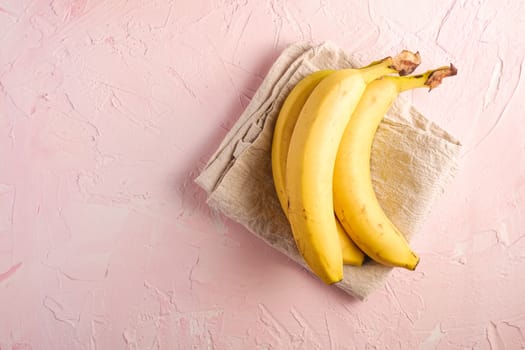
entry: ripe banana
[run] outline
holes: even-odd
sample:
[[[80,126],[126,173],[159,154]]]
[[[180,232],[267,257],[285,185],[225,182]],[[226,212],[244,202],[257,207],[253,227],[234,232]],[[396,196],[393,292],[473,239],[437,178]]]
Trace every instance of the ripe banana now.
[[[364,262],[365,256],[363,252],[351,239],[348,233],[347,234],[337,218],[336,219],[337,231],[341,247],[343,261],[343,265],[361,266]],[[335,218],[335,212],[334,215]]]
[[[413,271],[419,261],[419,257],[411,250],[404,236],[388,218],[383,211],[377,199],[371,182],[370,165],[370,153],[375,133],[382,119],[400,92],[412,89],[426,87],[433,88],[439,85],[444,77],[455,75],[457,71],[452,64],[450,67],[443,67],[418,75],[403,77],[396,77],[390,76],[377,79],[368,84],[346,128],[338,151],[335,165],[333,186],[334,196],[334,208],[341,223],[353,240],[370,258],[384,265],[404,267]]]
[[[290,92],[286,98],[280,110],[273,133],[271,154],[272,162],[272,171],[277,193],[281,206],[287,215],[287,198],[285,186],[285,176],[288,151],[291,137],[301,110],[307,99],[313,90],[325,77],[334,72],[334,70],[321,70],[313,73],[302,79]]]
[[[403,68],[397,66],[398,60],[390,57],[360,69],[343,69],[330,74],[317,85],[308,98],[301,111],[291,138],[287,159],[285,185],[288,197],[287,205],[288,217],[296,244],[299,251],[312,271],[325,283],[330,284],[340,281],[343,276],[342,252],[337,227],[337,221],[334,215],[332,182],[337,151],[346,126],[366,87],[367,83],[386,74],[406,72],[404,65],[406,61],[401,59]],[[418,54],[413,56],[419,58]]]
[[[272,144],[272,170],[275,188],[282,208],[285,214],[288,215],[286,188],[285,185],[287,155],[291,137],[300,112],[304,104],[311,93],[320,81],[335,71],[333,70],[321,70],[313,73],[305,77],[291,90],[283,104],[279,113],[274,130]],[[343,264],[348,264],[358,266],[362,265],[364,258],[364,254],[351,240],[349,236],[343,229],[341,225],[337,221],[337,226],[342,252]]]

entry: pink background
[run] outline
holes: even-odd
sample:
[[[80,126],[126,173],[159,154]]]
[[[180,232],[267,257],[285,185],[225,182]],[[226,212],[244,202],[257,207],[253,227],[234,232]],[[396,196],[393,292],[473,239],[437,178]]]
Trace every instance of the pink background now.
[[[304,1],[34,0],[0,0],[0,350],[75,349],[459,349],[516,349],[525,347],[525,228],[524,19],[525,7],[521,1]],[[247,104],[278,54],[289,44],[299,40],[332,41],[366,61],[395,53],[404,48],[421,51],[422,70],[454,62],[460,74],[430,94],[422,90],[408,94],[418,109],[464,143],[461,172],[440,199],[413,245],[423,258],[416,272],[396,270],[385,286],[363,303],[323,284],[237,224],[209,210],[193,180]]]

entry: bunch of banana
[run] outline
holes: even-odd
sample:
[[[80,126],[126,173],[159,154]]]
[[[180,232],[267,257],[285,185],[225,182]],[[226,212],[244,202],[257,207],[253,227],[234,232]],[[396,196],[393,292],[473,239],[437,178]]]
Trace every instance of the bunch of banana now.
[[[287,216],[288,199],[285,185],[287,156],[292,134],[300,112],[306,100],[319,82],[330,74],[334,72],[333,70],[323,70],[312,73],[297,84],[287,97],[281,109],[274,132],[272,150],[272,166],[274,181],[280,204]],[[359,266],[364,262],[364,254],[353,242],[348,234],[344,232],[342,227],[338,220],[336,220],[337,232],[340,241],[343,263]]]
[[[298,250],[314,273],[328,285],[343,279],[343,264],[361,265],[366,255],[377,262],[390,266],[400,266],[413,270],[420,259],[411,251],[405,238],[386,216],[379,204],[372,187],[370,172],[370,154],[373,138],[380,122],[400,92],[420,87],[436,88],[444,77],[456,74],[454,66],[439,68],[419,75],[409,76],[420,63],[420,55],[406,50],[394,57],[388,57],[360,69],[322,70],[307,76],[294,87],[283,104],[275,126],[272,144],[272,168],[275,187],[281,206],[289,221]]]

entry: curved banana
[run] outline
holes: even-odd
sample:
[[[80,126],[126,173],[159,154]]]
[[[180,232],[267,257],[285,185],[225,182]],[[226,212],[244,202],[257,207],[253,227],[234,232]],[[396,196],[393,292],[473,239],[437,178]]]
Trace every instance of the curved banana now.
[[[271,156],[272,160],[272,171],[275,187],[280,203],[285,215],[288,215],[287,200],[285,181],[286,165],[289,145],[292,134],[300,112],[307,99],[313,90],[319,83],[323,79],[335,71],[333,70],[321,70],[313,73],[302,79],[290,92],[284,102],[279,113],[274,130],[272,144]],[[338,221],[337,226],[342,252],[343,264],[347,264],[357,266],[361,266],[364,260],[364,254],[352,241]]]
[[[334,193],[334,208],[341,223],[353,240],[370,258],[384,265],[404,267],[413,271],[419,261],[419,257],[411,250],[406,239],[384,213],[377,199],[372,185],[370,171],[370,155],[372,144],[376,130],[384,116],[400,92],[411,89],[426,87],[433,88],[439,85],[444,77],[455,75],[457,71],[453,65],[449,67],[442,67],[419,75],[403,77],[383,77],[372,82],[368,85],[346,128],[339,148],[335,165],[333,189]]]
[[[288,196],[287,206],[289,220],[297,247],[299,251],[312,271],[325,283],[330,284],[340,281],[343,276],[342,252],[337,227],[337,221],[334,215],[332,182],[334,168],[338,147],[349,119],[364,91],[367,83],[383,75],[400,72],[400,68],[396,66],[396,60],[389,57],[369,66],[359,69],[343,69],[330,74],[317,85],[308,98],[301,111],[291,138],[287,160],[285,186]]]
[[[313,90],[325,77],[334,72],[334,70],[321,70],[313,73],[302,79],[290,92],[286,98],[280,110],[274,129],[273,134],[271,154],[272,162],[272,172],[277,193],[281,206],[287,215],[287,198],[285,186],[285,176],[288,151],[291,137],[301,110],[307,99]]]

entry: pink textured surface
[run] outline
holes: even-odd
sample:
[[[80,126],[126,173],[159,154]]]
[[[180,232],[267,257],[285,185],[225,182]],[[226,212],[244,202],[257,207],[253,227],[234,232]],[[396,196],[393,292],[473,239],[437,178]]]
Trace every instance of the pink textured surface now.
[[[373,348],[396,349],[516,349],[525,347],[525,214],[524,38],[523,3],[519,1],[353,1],[321,1],[16,0],[0,1],[0,350],[75,349],[356,349]],[[209,211],[194,178],[251,98],[274,59],[288,44],[300,40],[331,41],[366,60],[395,53],[404,48],[421,51],[424,69],[454,62],[461,73],[433,92],[417,91],[410,95],[419,110],[459,138],[465,145],[461,172],[438,203],[414,245],[422,259],[417,272],[395,271],[386,286],[361,303],[322,283],[234,223]]]

